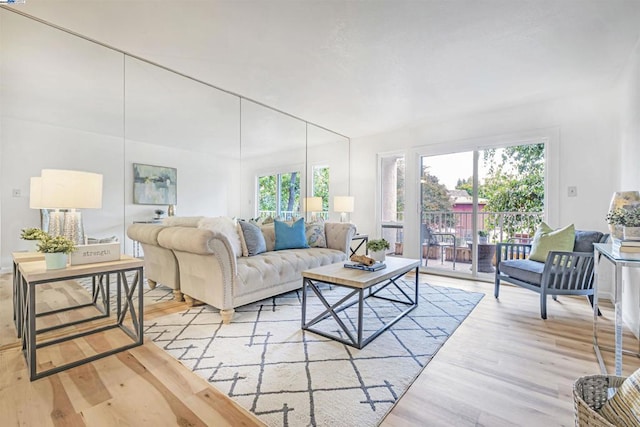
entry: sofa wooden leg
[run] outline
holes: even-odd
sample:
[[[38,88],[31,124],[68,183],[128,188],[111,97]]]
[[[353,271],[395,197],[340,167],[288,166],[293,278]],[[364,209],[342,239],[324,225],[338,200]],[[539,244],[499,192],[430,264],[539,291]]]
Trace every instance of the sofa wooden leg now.
[[[184,298],[182,292],[179,290],[173,290],[174,300],[180,302],[184,301]]]
[[[204,302],[200,301],[189,296],[185,294],[183,294],[185,302],[186,302],[189,307],[204,305]]]
[[[231,321],[233,317],[235,310],[233,309],[229,309],[225,310],[220,310],[220,314],[222,318],[224,324],[229,324]]]
[[[148,283],[150,289],[155,289],[156,285],[157,287],[157,282],[150,279],[147,279],[147,283]]]

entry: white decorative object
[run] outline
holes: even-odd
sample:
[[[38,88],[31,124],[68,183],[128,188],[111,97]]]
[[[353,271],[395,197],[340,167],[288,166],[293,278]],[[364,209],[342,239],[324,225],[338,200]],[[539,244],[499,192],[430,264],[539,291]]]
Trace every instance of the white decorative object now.
[[[56,253],[44,253],[45,261],[47,270],[61,269],[66,267],[68,258],[67,254],[60,252]]]
[[[624,226],[623,229],[623,236],[625,240],[629,240],[640,241],[640,227],[636,227]]]
[[[102,262],[115,261],[120,259],[121,249],[119,241],[114,243],[84,245],[78,245],[73,253],[71,253],[70,265],[78,265],[92,263],[98,263]]]
[[[620,191],[618,192],[614,192],[610,203],[609,212],[613,211],[620,208],[628,208],[640,205],[640,191]],[[618,239],[623,239],[623,227],[615,224],[609,224],[611,235]]]
[[[378,251],[371,251],[369,252],[369,256],[373,259],[379,262],[384,262],[386,258],[385,251],[386,250],[382,250]]]

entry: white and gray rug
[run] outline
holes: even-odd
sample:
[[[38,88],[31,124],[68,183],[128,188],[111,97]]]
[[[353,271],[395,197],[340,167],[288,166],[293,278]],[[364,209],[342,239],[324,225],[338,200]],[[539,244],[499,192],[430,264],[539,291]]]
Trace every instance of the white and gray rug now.
[[[301,329],[301,291],[295,291],[239,308],[231,324],[223,325],[217,310],[208,306],[194,307],[185,312],[166,316],[146,324],[145,336],[250,411],[269,426],[373,426],[379,423],[435,354],[482,298],[484,294],[420,284],[419,306],[361,350],[356,349]],[[365,311],[365,325],[371,325],[370,331],[377,329],[380,319],[394,317],[403,307],[384,300],[369,297]],[[334,301],[345,293],[342,287],[323,287],[323,294]],[[353,309],[342,311],[341,318],[348,324],[353,325]],[[312,312],[320,309],[318,298],[310,297],[309,306]],[[326,328],[337,332],[336,327],[327,323]]]

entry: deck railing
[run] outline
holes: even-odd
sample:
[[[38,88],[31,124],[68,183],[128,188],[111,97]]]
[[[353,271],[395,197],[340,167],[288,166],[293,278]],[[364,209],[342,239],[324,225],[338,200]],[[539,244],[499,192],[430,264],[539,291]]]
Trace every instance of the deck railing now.
[[[258,212],[258,217],[262,219],[271,218],[283,220],[290,220],[294,218],[298,218],[303,215],[297,211],[282,211],[278,212],[274,210],[262,210]],[[313,215],[317,218],[321,218],[328,221],[329,216],[329,212],[314,212]]]
[[[530,243],[536,228],[543,218],[543,212],[486,212],[482,211],[477,213],[478,223],[478,230],[486,232],[488,243],[506,242]],[[451,243],[454,237],[456,246],[463,246],[473,240],[473,212],[430,211],[422,214],[421,241],[425,243],[428,236],[428,232],[441,234],[441,238]],[[391,242],[391,252],[402,253],[401,245],[403,241],[404,226],[403,222],[384,222],[382,226],[382,237]]]

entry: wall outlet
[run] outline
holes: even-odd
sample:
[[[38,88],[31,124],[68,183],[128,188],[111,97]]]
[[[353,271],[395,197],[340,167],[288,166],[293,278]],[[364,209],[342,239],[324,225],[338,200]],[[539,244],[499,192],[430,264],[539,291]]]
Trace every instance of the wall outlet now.
[[[21,190],[19,189],[13,189],[12,192],[12,197],[21,197]]]
[[[575,186],[569,186],[568,189],[568,197],[576,197],[577,195],[577,187]]]

